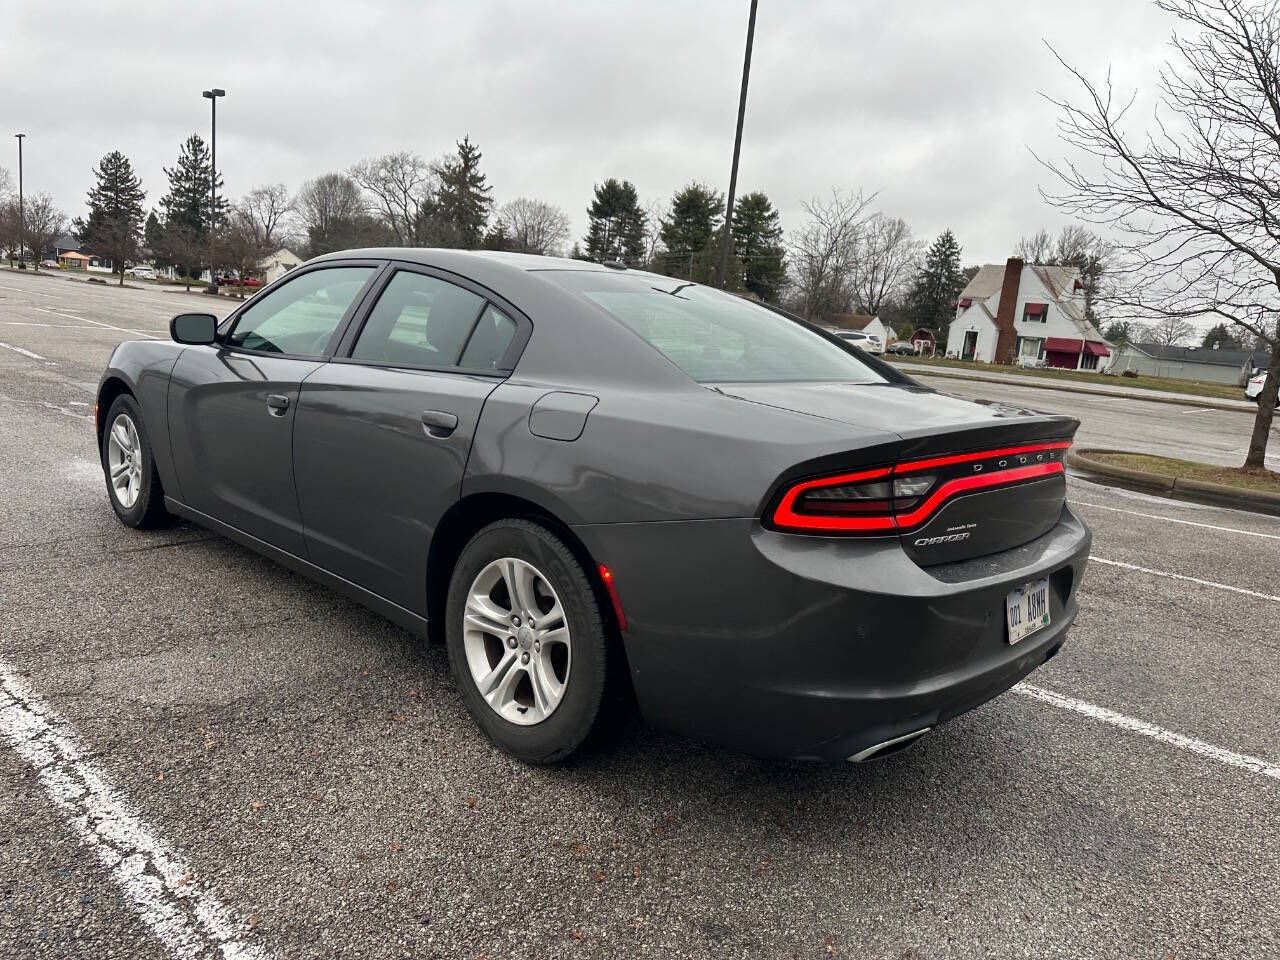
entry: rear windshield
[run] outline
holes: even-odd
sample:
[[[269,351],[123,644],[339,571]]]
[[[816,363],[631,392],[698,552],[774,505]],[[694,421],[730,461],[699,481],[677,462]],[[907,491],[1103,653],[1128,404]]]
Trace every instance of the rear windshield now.
[[[800,324],[749,301],[707,287],[676,279],[637,274],[616,274],[599,271],[546,271],[543,276],[560,286],[587,298],[629,327],[697,382],[724,382],[835,381],[861,383],[883,383],[887,380],[845,349]]]

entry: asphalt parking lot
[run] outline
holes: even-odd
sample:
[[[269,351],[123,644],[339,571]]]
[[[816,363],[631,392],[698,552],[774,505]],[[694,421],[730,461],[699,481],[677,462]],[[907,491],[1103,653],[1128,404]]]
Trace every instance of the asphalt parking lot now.
[[[140,335],[164,336],[169,315],[208,301],[175,293],[110,289],[0,271],[0,864],[0,957],[451,958],[632,957],[984,957],[1263,958],[1280,956],[1280,659],[1279,519],[1161,500],[1071,478],[1069,495],[1096,532],[1078,623],[1063,652],[1022,687],[940,729],[908,751],[864,767],[755,761],[633,726],[613,751],[566,769],[530,770],[492,749],[470,724],[440,650],[232,543],[187,525],[145,535],[120,526],[107,502],[92,435],[93,388],[115,342]],[[1247,441],[1250,415],[991,385],[964,382],[939,387],[1078,414],[1087,442],[1231,461]]]

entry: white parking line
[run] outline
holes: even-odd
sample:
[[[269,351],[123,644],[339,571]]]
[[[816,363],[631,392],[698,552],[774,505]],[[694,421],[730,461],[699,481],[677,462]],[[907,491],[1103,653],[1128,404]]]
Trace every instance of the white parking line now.
[[[1069,502],[1073,506],[1078,505],[1151,519],[1249,536],[1269,539],[1280,540],[1280,534],[1273,534],[1181,519],[1155,514],[1129,510],[1083,501],[1071,498]]]
[[[150,338],[157,338],[157,334],[128,328],[124,328],[60,311],[45,308],[35,307],[33,309],[54,315],[75,320],[105,328]]]
[[[1179,412],[1183,415],[1194,415],[1215,412],[1216,408],[1194,408],[1182,411]]]
[[[1280,596],[1271,595],[1239,587],[1219,583],[1185,575],[1153,569],[1124,562],[1097,557],[1090,555],[1089,563],[1099,563],[1129,570],[1191,583],[1250,596],[1256,598],[1280,603]]]
[[[1259,758],[1227,750],[1197,739],[1182,735],[1142,720],[1034,685],[1024,682],[1012,688],[1016,692],[1040,701],[1120,728],[1202,756],[1280,781],[1280,766]]]
[[[26,288],[6,286],[0,286],[1,289],[19,292],[26,294],[43,297],[51,299],[62,299],[61,296],[31,290]]]
[[[9,741],[18,755],[33,766],[47,795],[66,818],[67,826],[101,861],[139,915],[170,953],[182,960],[200,960],[216,954],[226,960],[267,960],[266,951],[244,941],[241,927],[226,908],[196,879],[192,870],[136,816],[128,804],[86,758],[72,731],[29,689],[12,668],[0,662],[0,734]]]
[[[28,358],[46,363],[52,365],[53,362],[48,360],[42,356],[29,350],[0,341],[0,347],[15,352]]]

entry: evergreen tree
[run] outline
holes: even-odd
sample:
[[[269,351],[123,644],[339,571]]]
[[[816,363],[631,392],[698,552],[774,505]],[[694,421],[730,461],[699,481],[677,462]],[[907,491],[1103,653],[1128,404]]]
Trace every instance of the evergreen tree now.
[[[1242,345],[1236,334],[1224,323],[1219,323],[1206,332],[1201,345],[1206,348],[1231,349],[1241,349]]]
[[[639,262],[644,253],[646,215],[640,206],[635,186],[630,182],[610,178],[594,187],[594,200],[588,209],[589,229],[585,241],[585,258],[601,262],[616,260],[633,263]]]
[[[923,264],[912,285],[908,298],[908,312],[915,329],[932,329],[940,342],[945,340],[947,329],[955,313],[957,299],[966,282],[960,262],[961,248],[952,232],[948,228],[933,243],[926,254]]]
[[[783,247],[779,213],[764,192],[756,191],[741,196],[736,202],[732,228],[733,252],[742,265],[741,286],[764,301],[775,302],[786,283],[785,251]]]
[[[456,245],[466,249],[479,247],[484,236],[493,201],[490,195],[492,188],[486,181],[486,176],[480,172],[481,150],[465,136],[457,145],[458,153],[444,161],[439,171],[440,183],[435,200],[434,216],[438,223],[454,236]]]
[[[222,177],[217,178],[217,209],[213,210],[210,192],[210,183],[212,175],[212,163],[209,149],[199,134],[192,134],[181,147],[177,164],[172,168],[163,168],[169,180],[169,191],[160,201],[166,227],[181,225],[187,229],[197,242],[206,241],[215,222],[221,222],[225,217],[226,203],[222,195]]]
[[[157,259],[161,258],[164,246],[164,226],[157,213],[152,209],[146,220],[143,235],[143,248],[145,254]]]
[[[1103,334],[1105,340],[1116,346],[1122,346],[1134,342],[1134,338],[1139,332],[1130,321],[1115,321],[1107,326]]]
[[[674,195],[668,215],[662,222],[659,234],[664,250],[657,258],[658,270],[665,274],[705,283],[714,281],[718,267],[719,244],[713,245],[713,240],[724,235],[720,231],[723,224],[724,197],[710,187],[695,182],[687,185]]]
[[[97,181],[88,194],[89,217],[87,221],[77,220],[75,226],[81,243],[97,254],[110,259],[122,285],[126,261],[134,259],[139,255],[145,193],[127,158],[117,150],[103,156],[95,172]]]

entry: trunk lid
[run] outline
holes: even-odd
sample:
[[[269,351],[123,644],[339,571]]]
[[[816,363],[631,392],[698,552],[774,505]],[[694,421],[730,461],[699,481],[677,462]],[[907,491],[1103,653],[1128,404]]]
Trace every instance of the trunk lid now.
[[[922,566],[958,561],[1011,549],[1047,533],[1060,519],[1065,499],[1064,444],[1074,436],[1079,422],[1072,417],[1042,413],[995,402],[967,400],[914,385],[822,383],[716,384],[716,389],[728,396],[900,437],[893,477],[934,477],[932,485],[920,497],[895,500],[897,532],[908,555]],[[881,464],[851,463],[850,468]]]

